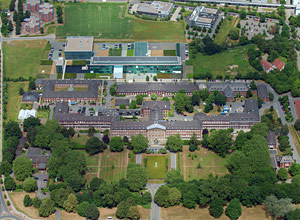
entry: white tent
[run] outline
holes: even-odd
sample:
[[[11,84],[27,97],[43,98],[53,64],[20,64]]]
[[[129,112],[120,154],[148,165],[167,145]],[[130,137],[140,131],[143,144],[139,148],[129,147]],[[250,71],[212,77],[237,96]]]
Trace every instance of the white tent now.
[[[36,110],[25,110],[21,109],[19,113],[18,118],[19,120],[23,120],[28,118],[31,117],[36,117]]]

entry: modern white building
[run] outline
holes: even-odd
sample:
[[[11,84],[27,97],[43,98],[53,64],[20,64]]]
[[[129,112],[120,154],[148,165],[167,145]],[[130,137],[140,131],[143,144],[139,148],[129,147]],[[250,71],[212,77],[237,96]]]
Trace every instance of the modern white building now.
[[[219,10],[218,9],[210,8],[206,8],[203,6],[200,6],[196,7],[188,19],[188,23],[190,27],[197,26],[209,28],[212,28],[215,22],[218,18],[219,14]]]

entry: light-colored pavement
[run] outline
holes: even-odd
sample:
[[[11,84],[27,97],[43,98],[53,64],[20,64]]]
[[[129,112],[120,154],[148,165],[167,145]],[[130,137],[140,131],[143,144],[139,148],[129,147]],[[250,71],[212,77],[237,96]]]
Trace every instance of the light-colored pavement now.
[[[154,197],[157,191],[160,186],[165,185],[163,184],[147,184],[146,186],[150,191],[152,198],[151,208],[150,217],[151,220],[158,220],[162,219],[160,217],[160,208],[154,201]]]
[[[173,21],[177,21],[178,16],[179,18],[179,12],[180,14],[181,7],[177,7],[170,20]]]
[[[141,164],[142,160],[142,154],[136,154],[136,162],[137,164]]]
[[[176,158],[177,154],[172,152],[171,153],[171,168],[176,169],[177,165],[177,160],[176,162],[177,156]]]

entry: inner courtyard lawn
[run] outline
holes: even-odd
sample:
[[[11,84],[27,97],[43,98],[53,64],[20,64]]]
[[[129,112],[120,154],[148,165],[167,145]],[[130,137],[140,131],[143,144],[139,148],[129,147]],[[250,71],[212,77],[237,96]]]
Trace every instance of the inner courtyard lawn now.
[[[56,33],[57,37],[76,36],[93,36],[98,38],[111,39],[127,39],[132,38],[132,33],[134,22],[134,18],[130,18],[125,16],[126,14],[127,6],[126,4],[104,3],[99,4],[95,3],[69,3],[65,4],[64,11],[64,24],[61,26],[57,26]]]
[[[250,65],[248,61],[247,52],[249,48],[254,47],[254,45],[248,45],[246,46],[238,47],[231,49],[229,49],[224,52],[212,55],[211,56],[202,54],[199,53],[195,55],[195,58],[190,57],[190,60],[186,62],[188,66],[189,65],[193,65],[193,69],[194,77],[198,73],[203,74],[208,72],[211,73],[214,78],[219,75],[226,76],[226,75],[233,76],[240,72],[243,75],[250,71],[255,69]]]
[[[148,178],[151,179],[164,179],[166,176],[166,157],[164,156],[153,156],[149,155],[148,157],[147,155],[147,166],[146,164],[148,174]]]
[[[23,41],[11,41],[3,43],[4,63],[4,76],[14,79],[21,77],[28,79],[31,77],[35,78],[39,72],[40,60],[41,62],[47,41],[45,40],[25,40]]]

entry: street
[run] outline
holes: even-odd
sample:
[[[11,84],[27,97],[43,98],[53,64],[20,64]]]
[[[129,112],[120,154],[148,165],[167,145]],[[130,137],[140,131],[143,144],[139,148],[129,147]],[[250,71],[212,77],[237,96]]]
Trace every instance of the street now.
[[[164,185],[165,184],[147,184],[146,187],[147,188],[149,189],[152,196],[151,210],[150,215],[150,219],[153,220],[160,220],[160,208],[154,201],[154,197],[157,191],[160,186]]]

